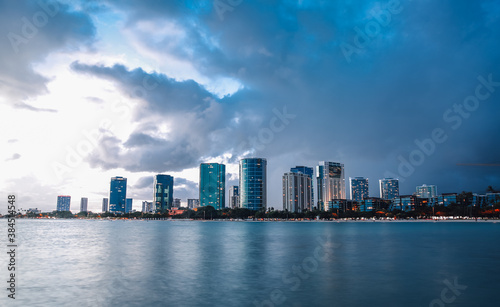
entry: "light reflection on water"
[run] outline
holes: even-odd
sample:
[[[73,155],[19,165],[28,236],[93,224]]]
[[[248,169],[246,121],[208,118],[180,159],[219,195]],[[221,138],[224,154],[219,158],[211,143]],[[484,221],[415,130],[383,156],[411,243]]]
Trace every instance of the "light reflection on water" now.
[[[444,286],[443,281],[458,278],[460,284],[469,286],[453,301],[453,306],[497,306],[496,293],[500,280],[500,223],[403,223],[235,222],[50,220],[18,220],[18,231],[22,236],[17,256],[18,266],[18,285],[16,302],[18,306],[252,306],[272,302],[272,298],[285,301],[280,306],[428,306],[431,301],[439,297]],[[315,257],[315,249],[330,255],[324,262]],[[7,257],[2,257],[1,264],[4,269]],[[321,245],[329,235],[330,244]],[[6,290],[0,302],[4,302],[7,295]],[[2,268],[2,279],[8,272]]]

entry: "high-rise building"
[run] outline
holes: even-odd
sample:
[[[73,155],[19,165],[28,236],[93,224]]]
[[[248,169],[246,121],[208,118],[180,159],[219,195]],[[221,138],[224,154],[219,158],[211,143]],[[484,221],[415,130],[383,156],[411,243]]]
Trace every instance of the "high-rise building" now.
[[[417,186],[416,189],[416,196],[422,198],[429,198],[436,197],[437,195],[437,187],[434,185],[428,185],[424,184],[421,186]]]
[[[59,195],[57,199],[57,211],[70,211],[70,208],[71,196],[63,195]]]
[[[379,179],[380,191],[380,198],[385,199],[394,199],[395,197],[399,197],[399,181],[398,179],[390,178]]]
[[[125,213],[126,205],[127,178],[117,176],[111,178],[110,188],[109,207],[109,211],[113,213]]]
[[[458,203],[457,199],[458,195],[457,193],[442,193],[442,195],[437,196],[437,203],[438,205],[451,206],[452,204],[456,204]]]
[[[257,210],[266,209],[267,203],[267,160],[262,158],[246,158],[240,160],[239,171],[239,184],[240,206],[241,208],[245,208],[253,210]]]
[[[164,213],[172,208],[173,200],[173,191],[174,179],[171,175],[157,174],[154,179],[154,194],[153,201],[155,208],[155,213]]]
[[[178,208],[182,207],[181,206],[181,199],[177,198],[174,198],[173,203],[173,207]]]
[[[299,172],[291,172],[283,174],[283,209],[292,212],[302,212],[306,210],[310,210],[312,206],[312,179],[309,175]]]
[[[152,213],[154,212],[153,207],[153,202],[145,201],[143,201],[142,204],[142,212],[145,213]]]
[[[199,196],[200,206],[211,206],[216,209],[220,209],[225,208],[225,165],[217,163],[202,163],[200,167]]]
[[[80,212],[87,212],[88,210],[88,198],[83,197],[81,198],[80,207]]]
[[[318,209],[328,211],[332,200],[337,199],[346,199],[345,184],[344,164],[335,162],[320,161],[318,166],[316,174],[317,178],[318,196]]]
[[[131,198],[126,198],[126,202],[125,213],[133,212],[132,211],[133,203],[133,199]]]
[[[199,203],[199,199],[189,199],[187,200],[188,208],[193,209],[199,207],[200,201]]]
[[[292,167],[290,171],[296,173],[302,173],[308,175],[311,179],[311,185],[312,197],[312,201],[311,206],[314,206],[314,169],[311,167],[301,166],[297,166],[293,168]]]
[[[350,189],[351,199],[358,202],[368,198],[369,196],[369,185],[368,178],[360,177],[353,177],[355,178],[350,177],[349,179],[350,183]]]
[[[108,210],[108,205],[109,199],[107,198],[103,198],[102,201],[102,212],[107,212]]]
[[[229,207],[233,209],[239,207],[239,190],[238,186],[230,186],[229,189]]]

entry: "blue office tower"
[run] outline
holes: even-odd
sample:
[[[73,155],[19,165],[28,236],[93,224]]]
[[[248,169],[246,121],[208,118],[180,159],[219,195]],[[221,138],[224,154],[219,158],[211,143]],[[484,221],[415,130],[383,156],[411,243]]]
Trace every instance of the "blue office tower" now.
[[[239,175],[240,208],[247,208],[253,210],[266,210],[267,202],[267,160],[262,158],[248,158],[240,160],[239,171]]]
[[[380,198],[385,199],[393,199],[397,197],[399,197],[399,180],[394,178],[385,178],[379,180],[380,192]]]
[[[200,206],[202,207],[207,206],[211,206],[217,209],[221,209],[225,208],[225,165],[217,163],[202,163],[200,166],[199,196]]]
[[[114,213],[125,213],[126,205],[127,178],[117,176],[111,178],[110,188],[109,207],[109,212]]]
[[[355,178],[350,177],[349,179],[350,185],[350,189],[351,199],[359,202],[369,197],[369,183],[368,178],[360,177],[353,177]]]
[[[154,188],[153,205],[156,213],[164,213],[172,208],[173,200],[173,193],[174,177],[169,175],[159,174],[154,177]]]
[[[132,198],[127,198],[126,200],[126,204],[125,213],[127,213],[132,212],[132,208],[133,200]]]
[[[70,208],[71,196],[64,195],[60,195],[57,199],[57,211],[70,211]]]

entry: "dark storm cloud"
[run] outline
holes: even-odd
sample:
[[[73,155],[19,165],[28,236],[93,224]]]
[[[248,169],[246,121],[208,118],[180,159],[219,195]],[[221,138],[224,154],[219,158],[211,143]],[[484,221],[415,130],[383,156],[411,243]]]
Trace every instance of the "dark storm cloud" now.
[[[175,184],[178,185],[184,185],[193,186],[193,187],[197,186],[197,183],[187,179],[183,178],[175,178]]]
[[[76,62],[71,65],[73,70],[114,81],[123,93],[132,98],[142,98],[143,104],[134,111],[134,117],[139,125],[126,141],[112,136],[103,137],[96,149],[89,157],[90,165],[110,169],[120,166],[133,172],[148,171],[156,172],[179,171],[199,165],[203,157],[216,157],[227,151],[237,155],[252,149],[253,145],[249,138],[257,138],[256,132],[262,123],[262,117],[276,116],[270,106],[265,106],[259,101],[260,97],[251,91],[243,90],[232,95],[219,99],[193,80],[177,81],[163,74],[147,73],[140,69],[129,70],[120,64],[110,67],[84,64]],[[163,124],[167,125],[168,132],[161,136],[157,135]]]
[[[134,188],[139,189],[146,188],[150,188],[153,186],[154,180],[153,176],[146,176],[138,179],[136,183],[133,187]]]
[[[161,143],[161,140],[158,140],[148,135],[139,132],[131,135],[130,136],[128,140],[124,143],[124,146],[128,148],[141,147],[148,145],[157,145]]]
[[[212,95],[193,80],[181,81],[179,82],[164,75],[154,74],[149,74],[139,68],[129,71],[125,66],[116,64],[112,67],[93,65],[88,65],[77,62],[73,62],[71,66],[73,70],[116,81],[123,86],[122,90],[131,97],[140,98],[145,98],[154,103],[147,104],[153,112],[159,111],[167,113],[189,110],[194,108],[202,110],[209,106],[209,99],[214,97]]]
[[[69,6],[57,2],[45,1],[0,1],[0,8],[1,15],[0,22],[1,35],[0,64],[0,90],[5,98],[18,107],[36,111],[52,111],[54,110],[43,109],[23,103],[22,100],[47,92],[46,83],[50,80],[33,70],[33,64],[41,61],[51,52],[61,50],[73,50],[90,43],[94,37],[95,29],[88,15],[83,13],[71,10]]]
[[[113,169],[121,167],[124,162],[121,158],[120,153],[120,147],[121,141],[113,135],[105,135],[99,139],[98,144],[95,151],[91,153],[87,159],[92,167],[100,167],[104,169]]]
[[[188,198],[198,198],[199,192],[198,183],[192,181],[187,179],[178,177],[174,177],[174,196],[175,198],[179,198],[184,201],[187,201]]]
[[[198,165],[202,155],[202,151],[199,144],[195,144],[193,139],[196,136],[190,135],[185,137],[191,140],[183,140],[181,136],[171,140],[158,139],[156,140],[149,136],[142,135],[142,139],[137,134],[133,134],[130,139],[124,142],[115,137],[111,136],[106,137],[99,140],[98,149],[89,155],[88,160],[92,167],[100,167],[104,169],[112,169],[121,167],[129,171],[136,172],[148,171],[153,172],[178,171]]]
[[[238,143],[256,135],[267,127],[275,108],[287,107],[290,113],[298,115],[281,131],[274,134],[270,143],[256,148],[255,154],[269,158],[275,164],[268,167],[277,169],[269,180],[272,189],[279,190],[280,175],[296,163],[315,165],[319,159],[345,162],[347,175],[370,177],[371,195],[377,195],[377,180],[389,172],[404,180],[401,187],[403,193],[412,193],[416,185],[424,183],[435,184],[447,191],[467,189],[481,192],[485,186],[498,184],[500,177],[498,167],[468,168],[455,165],[462,162],[497,163],[500,152],[498,115],[500,111],[500,87],[490,84],[488,91],[489,97],[467,111],[459,110],[469,96],[475,96],[477,86],[483,84],[478,77],[500,83],[500,40],[500,6],[497,1],[361,1],[339,2],[245,1],[219,18],[210,0],[193,7],[193,3],[145,1],[140,3],[121,2],[119,7],[110,1],[116,8],[128,13],[127,28],[133,31],[140,21],[170,20],[183,28],[186,34],[181,45],[167,48],[167,41],[150,41],[144,37],[148,47],[156,51],[163,51],[190,62],[204,75],[236,78],[247,89],[220,101],[197,84],[172,82],[165,78],[166,90],[155,91],[147,97],[147,108],[142,116],[158,111],[177,123],[175,130],[182,140],[168,138],[159,149],[157,140],[143,138],[147,154],[136,161],[161,161],[173,157],[170,167],[177,169],[195,165],[205,156],[215,156],[236,147]],[[111,76],[126,89],[141,82],[144,72],[139,69],[130,71],[116,66],[112,68],[86,67],[96,75]],[[434,129],[441,129],[446,137],[442,143],[429,147],[418,165],[412,165],[413,171],[401,172],[402,159],[408,161],[416,151],[424,152],[421,143],[431,140]],[[201,120],[181,121],[181,113],[188,114],[193,107],[199,120],[210,105],[218,108],[219,112]],[[341,46],[351,45],[356,51],[347,56]],[[128,144],[139,142],[141,131],[137,131]],[[244,124],[232,126],[238,111]],[[169,112],[176,113],[176,118],[168,117]],[[182,89],[182,93],[174,92],[173,87]],[[214,137],[215,132],[217,142],[206,142]]]

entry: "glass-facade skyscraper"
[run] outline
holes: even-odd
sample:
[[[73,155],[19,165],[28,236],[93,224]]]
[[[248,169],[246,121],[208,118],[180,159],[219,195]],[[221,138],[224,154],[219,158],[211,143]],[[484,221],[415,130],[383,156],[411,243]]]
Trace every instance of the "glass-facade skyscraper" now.
[[[344,164],[335,162],[320,161],[317,167],[317,171],[316,176],[317,176],[318,198],[318,209],[321,210],[328,211],[330,207],[330,204],[333,199],[346,199],[345,187],[345,183]]]
[[[188,208],[192,209],[200,207],[199,206],[199,199],[187,199],[187,202]]]
[[[125,213],[127,213],[132,212],[133,200],[132,198],[127,198],[126,201]]]
[[[57,211],[70,211],[70,208],[71,196],[64,195],[60,195],[57,199]]]
[[[396,197],[399,197],[399,181],[398,179],[390,178],[379,179],[380,191],[380,198],[385,199],[392,199]]]
[[[127,178],[117,176],[111,178],[110,186],[109,209],[110,213],[125,213],[126,205]]]
[[[153,213],[154,209],[153,211],[153,202],[146,201],[142,201],[142,212],[145,213]]]
[[[350,189],[351,199],[355,201],[360,201],[369,197],[369,185],[368,178],[360,177],[355,177],[353,178],[349,178],[350,184]]]
[[[301,166],[297,166],[293,168],[292,167],[290,171],[294,173],[302,173],[308,175],[311,179],[311,185],[312,201],[311,206],[314,206],[314,169],[311,167]],[[311,208],[310,208],[308,209],[313,209]]]
[[[246,158],[240,160],[239,169],[239,182],[240,204],[240,208],[247,208],[253,210],[257,210],[266,209],[267,203],[267,160],[262,158]]]
[[[108,207],[109,199],[107,198],[103,198],[102,201],[102,212],[106,212],[108,211]]]
[[[155,213],[163,213],[172,208],[173,200],[173,192],[174,178],[169,175],[159,174],[154,177],[154,189],[153,204],[155,208]]]
[[[88,198],[84,197],[81,198],[80,208],[80,212],[84,212],[88,211]]]
[[[239,187],[237,186],[230,186],[229,189],[229,207],[233,209],[239,207]]]
[[[216,209],[221,209],[225,208],[225,165],[217,163],[202,163],[200,166],[199,196],[200,205],[201,207],[210,206],[214,207]]]
[[[418,186],[416,187],[416,191],[417,197],[424,198],[429,198],[436,197],[437,195],[437,187],[434,185],[429,185],[423,184],[422,186]]]
[[[310,210],[312,206],[312,178],[308,175],[301,172],[291,172],[283,174],[283,209],[292,212],[302,212],[305,210]]]

